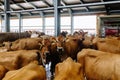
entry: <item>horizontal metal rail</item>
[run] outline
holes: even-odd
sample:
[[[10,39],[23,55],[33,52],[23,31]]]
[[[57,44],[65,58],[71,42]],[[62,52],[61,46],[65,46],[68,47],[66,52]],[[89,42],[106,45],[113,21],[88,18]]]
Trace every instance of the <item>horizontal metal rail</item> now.
[[[81,4],[75,5],[63,6],[58,6],[58,8],[73,8],[80,7],[93,6],[105,5],[110,4],[115,4],[120,3],[120,0],[118,1],[113,1],[101,2],[91,3]]]
[[[6,11],[7,14],[8,13],[22,13],[27,12],[40,11],[49,10],[53,10],[55,8],[53,7],[48,7],[50,8],[46,8],[34,9],[25,10],[13,11]],[[4,14],[5,12],[0,12],[0,14]]]

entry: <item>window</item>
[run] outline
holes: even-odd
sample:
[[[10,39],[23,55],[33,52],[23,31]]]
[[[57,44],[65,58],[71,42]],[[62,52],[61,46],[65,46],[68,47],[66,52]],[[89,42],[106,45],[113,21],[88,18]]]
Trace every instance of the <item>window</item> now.
[[[74,31],[78,31],[79,29],[83,29],[83,30],[88,32],[90,34],[96,34],[96,15],[91,15],[89,16],[74,16]]]

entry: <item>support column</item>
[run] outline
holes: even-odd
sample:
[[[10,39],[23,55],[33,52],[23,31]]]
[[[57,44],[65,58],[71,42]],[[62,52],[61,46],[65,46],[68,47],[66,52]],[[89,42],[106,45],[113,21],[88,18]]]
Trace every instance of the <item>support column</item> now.
[[[19,33],[21,33],[22,29],[22,17],[21,13],[18,13],[17,15],[19,19]]]
[[[53,0],[54,4],[54,12],[55,24],[55,31],[54,29],[55,33],[55,36],[58,36],[59,35],[61,30],[60,23],[60,9],[58,9],[58,6],[60,6],[60,1],[62,0]]]
[[[19,19],[19,39],[21,37],[22,25],[22,17],[21,13],[18,13],[17,15]]]
[[[10,0],[4,0],[5,2],[4,7],[5,13],[4,17],[5,16],[4,18],[5,22],[5,32],[10,32],[10,13],[7,13],[7,11],[10,11]]]
[[[45,34],[45,17],[43,12],[40,12],[40,13],[42,20],[42,30]]]
[[[74,30],[74,20],[73,16],[72,11],[73,10],[69,9],[70,18],[71,22],[71,34],[73,34]]]

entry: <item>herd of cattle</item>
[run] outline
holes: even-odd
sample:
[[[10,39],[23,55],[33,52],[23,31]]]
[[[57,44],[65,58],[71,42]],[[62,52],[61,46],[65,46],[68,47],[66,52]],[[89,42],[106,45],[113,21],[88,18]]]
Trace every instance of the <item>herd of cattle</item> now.
[[[1,33],[0,36],[0,80],[47,80],[45,65],[50,63],[51,61],[51,66],[50,70],[52,75],[54,75],[54,80],[120,80],[120,37],[112,37],[100,38],[96,36],[87,36],[87,33],[83,31],[79,31],[77,32],[76,32],[72,35],[67,35],[67,33],[66,32],[62,32],[59,36],[55,37],[53,36],[49,36],[42,33],[42,36],[40,33],[37,37],[32,36],[31,38],[31,33],[26,32],[25,34],[21,33],[22,37],[20,37],[20,34],[12,33],[13,34],[7,33]]]

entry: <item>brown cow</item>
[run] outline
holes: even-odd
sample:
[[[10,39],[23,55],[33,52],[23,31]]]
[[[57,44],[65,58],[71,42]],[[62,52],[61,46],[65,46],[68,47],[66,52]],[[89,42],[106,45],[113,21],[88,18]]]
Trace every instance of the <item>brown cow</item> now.
[[[2,80],[2,79],[5,75],[7,71],[7,70],[4,66],[0,65],[0,80]]]
[[[64,48],[64,54],[62,54],[66,56],[67,55],[67,57],[71,57],[72,59],[76,59],[77,58],[77,54],[83,48],[82,40],[79,39],[76,39],[76,38],[70,38],[70,39],[65,40],[65,42],[62,43],[63,44],[63,48]],[[65,54],[66,54],[66,55]]]
[[[78,62],[82,64],[83,68],[83,72],[85,75],[87,79],[88,80],[120,80],[120,67],[119,69],[120,65],[120,55],[116,54],[114,54],[106,52],[99,51],[90,49],[84,49],[80,52],[79,52],[77,56]]]
[[[58,50],[57,52],[57,44],[55,41],[54,43],[50,43],[50,45],[44,45],[41,47],[41,51],[40,51],[44,60],[46,64],[50,64],[48,63],[51,62],[51,66],[50,70],[52,75],[53,75],[55,67],[56,64],[60,62],[61,62],[60,55],[62,54],[59,54]],[[47,43],[48,43],[48,42],[47,41]]]
[[[116,53],[120,54],[120,40],[119,40],[116,38],[117,39],[113,38],[97,38],[93,40],[94,42],[93,43],[94,47],[95,45],[98,50],[107,52]]]
[[[82,70],[82,68],[81,64],[77,63],[72,60],[72,58],[68,57],[70,58],[68,58],[64,61],[62,63],[58,63],[56,66],[55,71],[55,76],[54,80],[84,80],[83,74],[81,68]]]
[[[6,32],[8,33],[4,32],[6,33],[0,33],[0,43],[2,43],[6,41],[6,42],[9,41],[14,41],[20,38],[26,38],[30,37],[31,34],[28,32],[17,33],[11,32]]]
[[[15,70],[7,72],[7,73],[3,79],[1,80],[46,80],[46,74],[45,70],[43,66],[40,66],[34,63],[31,63],[17,70]]]
[[[22,50],[26,50],[39,49],[41,45],[42,39],[40,38],[22,38],[24,39],[19,39],[13,42],[6,42],[5,46],[9,51]]]
[[[40,61],[40,55],[38,50],[20,50],[18,51],[3,52],[0,52],[0,65],[3,65],[6,69],[11,70],[17,69],[22,67],[26,65],[31,62],[36,61]],[[41,62],[40,63],[41,65]]]

